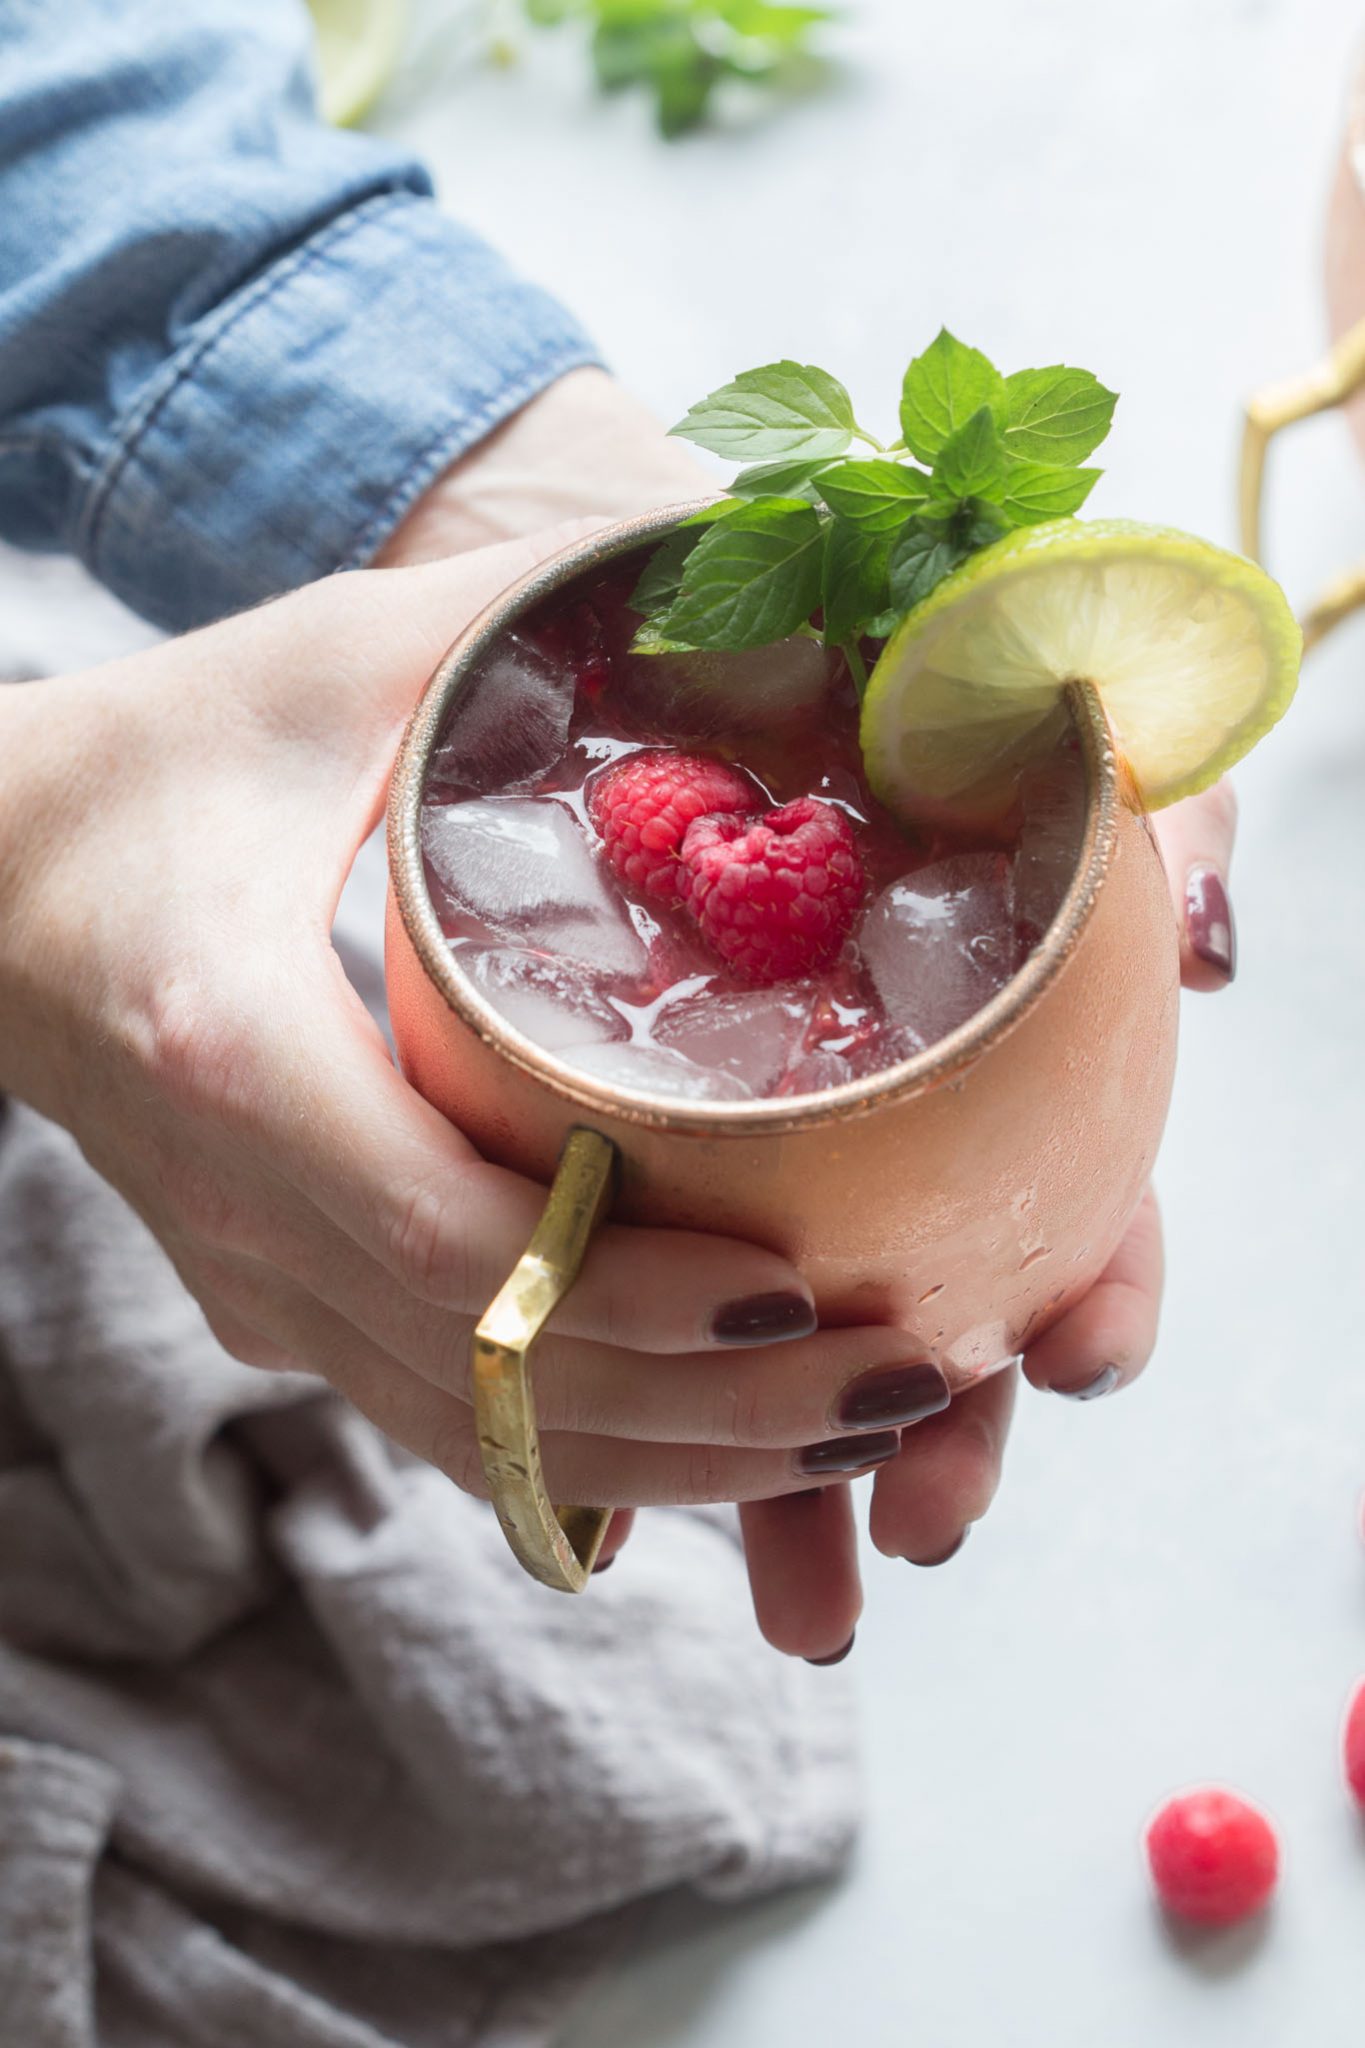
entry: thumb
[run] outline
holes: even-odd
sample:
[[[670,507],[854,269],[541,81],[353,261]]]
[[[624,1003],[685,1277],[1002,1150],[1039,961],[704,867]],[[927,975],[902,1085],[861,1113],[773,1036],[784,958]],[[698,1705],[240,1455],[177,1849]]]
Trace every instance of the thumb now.
[[[578,519],[500,544],[420,566],[351,572],[315,584],[261,613],[282,648],[292,647],[298,689],[336,710],[339,692],[351,708],[350,735],[365,753],[370,722],[400,730],[427,680],[447,650],[489,604],[547,560],[600,530],[606,521]]]
[[[599,529],[604,522],[578,520],[489,548],[418,567],[348,572],[331,577],[176,644],[167,652],[180,684],[185,670],[211,681],[206,694],[216,700],[215,679],[227,673],[234,680],[227,705],[218,707],[230,731],[224,743],[245,750],[244,768],[255,786],[268,759],[272,792],[289,799],[275,829],[291,838],[298,859],[321,876],[330,912],[351,860],[380,813],[404,725],[443,654],[490,603],[545,561]]]

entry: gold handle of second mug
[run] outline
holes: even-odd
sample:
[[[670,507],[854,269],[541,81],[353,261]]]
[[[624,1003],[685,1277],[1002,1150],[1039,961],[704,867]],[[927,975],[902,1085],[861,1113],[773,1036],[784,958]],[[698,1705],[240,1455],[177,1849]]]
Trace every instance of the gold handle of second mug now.
[[[1365,386],[1365,323],[1363,319],[1341,337],[1327,357],[1304,376],[1259,392],[1247,405],[1242,444],[1239,502],[1242,549],[1255,560],[1262,561],[1262,518],[1266,457],[1271,439],[1285,428],[1318,413],[1341,406]],[[1365,605],[1365,564],[1342,573],[1322,591],[1301,618],[1305,652],[1320,641],[1338,623]]]
[[[610,1509],[553,1505],[544,1484],[530,1368],[534,1344],[550,1315],[574,1285],[594,1232],[609,1210],[616,1179],[617,1153],[610,1141],[594,1130],[576,1127],[567,1138],[542,1216],[527,1249],[475,1330],[472,1351],[473,1402],[481,1457],[495,1509],[509,1544],[528,1574],[555,1590],[580,1593],[587,1584],[610,1519]]]

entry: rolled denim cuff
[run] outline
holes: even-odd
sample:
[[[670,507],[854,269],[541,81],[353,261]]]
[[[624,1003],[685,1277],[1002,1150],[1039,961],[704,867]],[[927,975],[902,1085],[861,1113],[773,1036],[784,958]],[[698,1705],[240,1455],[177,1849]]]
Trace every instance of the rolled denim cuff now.
[[[309,237],[196,325],[194,336],[145,389],[89,488],[74,537],[77,550],[95,575],[134,609],[171,631],[194,627],[336,570],[366,563],[448,465],[565,372],[601,360],[584,331],[547,294],[517,278],[493,251],[420,195],[394,191],[367,200]]]

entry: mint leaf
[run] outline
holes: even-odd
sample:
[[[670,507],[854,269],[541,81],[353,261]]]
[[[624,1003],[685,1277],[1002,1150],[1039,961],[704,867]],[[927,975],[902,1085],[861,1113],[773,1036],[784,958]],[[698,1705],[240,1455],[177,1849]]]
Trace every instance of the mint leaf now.
[[[833,18],[831,8],[818,5],[795,5],[779,4],[779,0],[714,0],[715,12],[724,23],[746,38],[763,38],[780,45],[794,45],[800,42],[809,28],[823,24]]]
[[[718,62],[704,49],[696,48],[655,60],[653,68],[657,124],[664,139],[673,139],[701,123],[705,116],[712,91],[719,75]]]
[[[1003,407],[1006,382],[983,354],[962,344],[944,327],[929,348],[911,363],[905,375],[900,412],[901,425],[907,448],[922,461],[934,463],[948,438],[984,406]]]
[[[990,495],[1004,480],[1006,465],[1004,452],[991,409],[985,404],[943,442],[936,459],[933,474],[933,495],[957,500]]]
[[[648,656],[653,655],[683,653],[694,651],[686,644],[669,640],[660,631],[656,619],[645,619],[638,628],[631,642],[630,652]]]
[[[1064,366],[1018,371],[1006,379],[1003,436],[1007,452],[1023,459],[1055,465],[1078,464],[1098,446],[1109,430],[1117,397],[1088,372]]]
[[[856,430],[851,401],[844,387],[821,369],[787,360],[745,372],[692,407],[685,419],[670,431],[720,456],[746,463],[799,455],[811,460],[837,457],[846,450]]]
[[[972,551],[970,543],[954,537],[949,522],[917,517],[891,546],[889,561],[889,578],[892,601],[898,610],[907,611],[922,600]]]
[[[652,81],[657,63],[667,59],[668,49],[657,22],[647,20],[627,21],[600,21],[593,34],[591,50],[597,82],[604,92],[612,92],[632,84]]]
[[[950,524],[950,531],[955,540],[965,543],[969,551],[973,552],[989,545],[1009,531],[1015,523],[1001,505],[981,498],[972,498],[962,504]]]
[[[724,496],[692,513],[682,523],[683,528],[695,528],[708,526],[733,515],[739,510],[743,501],[733,496]]]
[[[834,513],[874,534],[888,535],[898,529],[928,495],[929,481],[923,472],[885,459],[846,461],[821,470],[816,483],[819,495]]]
[[[767,496],[800,497],[814,503],[816,495],[815,481],[827,466],[826,460],[798,457],[787,461],[754,465],[742,471],[730,485],[732,495],[748,498]]]
[[[681,593],[684,565],[702,538],[697,531],[685,525],[671,534],[654,549],[632,592],[630,604],[633,609],[646,614],[663,612],[674,602]]]
[[[1062,467],[1028,462],[1015,462],[1007,471],[1004,487],[998,494],[998,503],[1018,526],[1073,515],[1086,500],[1102,472],[1093,468]]]
[[[746,649],[784,638],[807,622],[820,600],[823,529],[815,509],[798,501],[774,498],[755,501],[706,531],[685,562],[680,593],[668,610],[651,621],[655,632],[672,645],[698,649]]]
[[[884,612],[890,603],[888,576],[889,540],[866,527],[836,516],[829,524],[825,542],[821,594],[824,617],[824,636],[827,646],[842,645],[861,637],[867,621]]]
[[[654,548],[637,582],[630,600],[631,608],[644,613],[660,614],[675,601],[681,590],[683,566],[700,539],[702,531],[747,509],[745,500],[729,495],[694,512]]]

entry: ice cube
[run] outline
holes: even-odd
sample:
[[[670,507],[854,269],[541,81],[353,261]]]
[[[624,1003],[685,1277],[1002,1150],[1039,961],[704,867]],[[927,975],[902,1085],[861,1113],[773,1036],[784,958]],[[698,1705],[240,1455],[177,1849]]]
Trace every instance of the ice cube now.
[[[694,741],[737,732],[761,730],[814,709],[826,700],[839,657],[802,634],[765,646],[741,652],[703,651],[672,655],[626,655],[617,667],[617,696],[657,736]]]
[[[564,807],[547,799],[487,798],[446,805],[427,803],[422,815],[422,845],[434,883],[433,898],[448,927],[472,920],[479,929],[465,934],[511,942],[594,968],[602,974],[636,974],[646,966],[646,949],[627,916],[623,900],[609,880],[579,824]]]
[[[476,988],[516,1029],[548,1051],[627,1038],[630,1031],[623,1016],[601,995],[590,973],[562,959],[514,949],[467,945],[455,949],[456,964]]]
[[[709,1071],[738,1078],[748,1093],[761,1096],[773,1093],[789,1065],[797,1059],[814,1010],[815,992],[812,984],[793,983],[760,990],[720,993],[704,990],[661,1010],[655,1026],[655,1039],[661,1045]]]
[[[1027,927],[1034,943],[1052,924],[1074,874],[1085,824],[1087,794],[1084,765],[1075,743],[1057,749],[1048,760],[1030,769],[1021,780],[1020,791],[1023,819],[1014,860],[1014,910],[1019,923]]]
[[[880,1028],[846,1056],[851,1078],[864,1079],[882,1072],[925,1051],[925,1041],[914,1028],[906,1026]]]
[[[782,1078],[778,1092],[785,1096],[820,1093],[845,1084],[856,1077],[854,1067],[844,1055],[826,1048],[800,1055],[788,1068]]]
[[[573,676],[555,667],[535,646],[514,632],[508,632],[465,681],[452,708],[444,734],[432,757],[432,783],[486,794],[522,791],[561,759],[566,752],[574,700]]]
[[[1004,854],[984,852],[952,856],[902,878],[885,889],[870,907],[858,942],[891,1024],[905,1036],[906,1057],[916,1039],[926,1047],[965,1022],[1000,989],[1016,969],[1018,950],[1009,892],[1010,866]]]
[[[751,1092],[737,1076],[706,1070],[676,1053],[653,1045],[631,1044],[599,1044],[565,1049],[560,1055],[567,1064],[592,1077],[618,1087],[653,1094],[671,1095],[694,1100],[735,1100],[748,1098]]]

